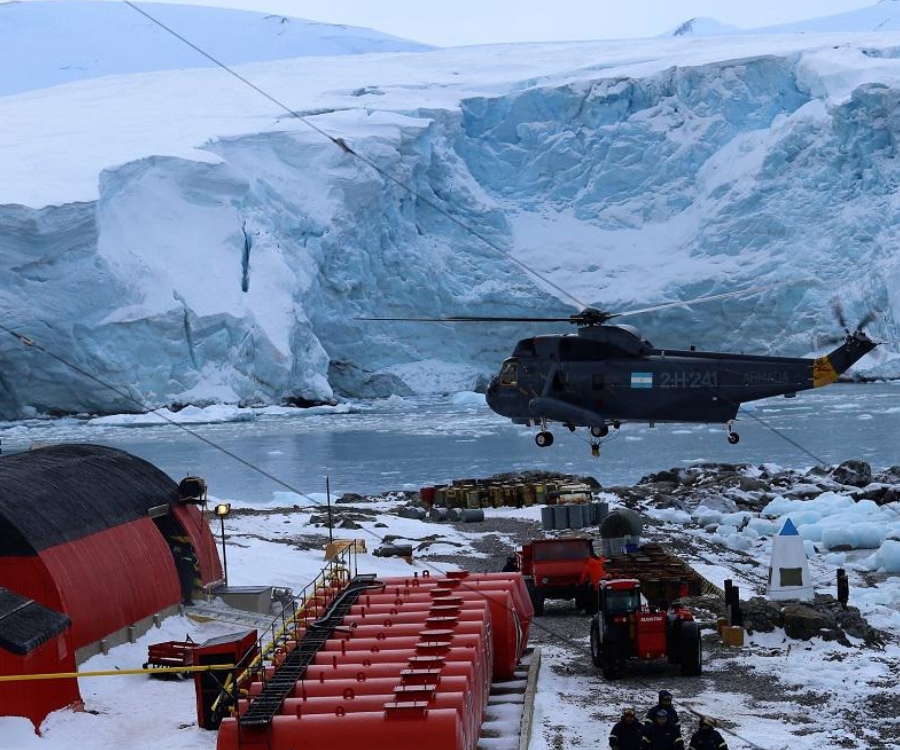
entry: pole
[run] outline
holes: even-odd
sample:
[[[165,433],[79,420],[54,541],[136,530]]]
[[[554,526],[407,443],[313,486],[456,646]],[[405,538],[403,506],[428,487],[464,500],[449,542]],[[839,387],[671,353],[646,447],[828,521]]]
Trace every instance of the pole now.
[[[846,569],[840,568],[837,571],[837,598],[842,608],[846,610],[849,597],[849,580],[845,570]]]
[[[332,513],[330,495],[330,483],[329,476],[326,475],[326,494],[328,514],[329,543],[333,543],[333,533],[332,529],[333,525],[332,518]]]
[[[228,578],[227,563],[226,548],[224,522],[224,515],[220,516],[221,532],[222,557],[223,565],[223,570],[226,590],[228,587]]]

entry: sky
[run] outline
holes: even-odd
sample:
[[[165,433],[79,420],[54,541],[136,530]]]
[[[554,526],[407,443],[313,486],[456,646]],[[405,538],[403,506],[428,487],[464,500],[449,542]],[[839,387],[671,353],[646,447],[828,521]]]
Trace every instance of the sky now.
[[[457,0],[447,3],[417,0],[308,0],[195,0],[187,4],[237,8],[282,14],[318,21],[368,27],[394,35],[440,46],[512,42],[559,41],[650,37],[660,35],[695,17],[711,17],[722,23],[748,29],[831,15],[874,5],[877,0],[731,0],[631,0],[620,2],[608,0],[520,0],[515,5],[505,0]],[[18,0],[37,3],[43,0]]]

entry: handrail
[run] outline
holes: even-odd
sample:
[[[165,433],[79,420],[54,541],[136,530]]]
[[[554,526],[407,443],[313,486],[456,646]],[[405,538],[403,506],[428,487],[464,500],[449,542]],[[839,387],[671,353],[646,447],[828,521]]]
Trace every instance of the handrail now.
[[[357,575],[357,553],[355,545],[351,544],[341,550],[330,559],[322,570],[311,583],[307,584],[273,620],[246,655],[240,659],[226,679],[219,694],[210,709],[215,713],[227,707],[233,714],[236,709],[237,700],[246,683],[259,674],[264,684],[268,681],[266,666],[275,663],[275,656],[282,643],[292,640],[298,640],[298,629],[307,628],[321,617],[318,590],[327,590],[337,585],[343,588]],[[324,607],[326,610],[329,602],[325,602]]]

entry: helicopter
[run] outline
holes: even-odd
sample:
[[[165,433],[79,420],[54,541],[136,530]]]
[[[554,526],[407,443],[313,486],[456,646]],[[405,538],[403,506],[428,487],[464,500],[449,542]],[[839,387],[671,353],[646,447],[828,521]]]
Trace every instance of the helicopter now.
[[[448,322],[495,322],[568,323],[577,326],[577,333],[538,335],[520,340],[486,388],[486,402],[493,411],[517,424],[540,427],[534,439],[537,447],[548,448],[555,440],[547,425],[558,422],[571,431],[585,426],[593,439],[603,438],[626,422],[648,423],[652,427],[662,422],[724,424],[728,442],[737,445],[741,436],[732,428],[741,404],[776,396],[793,397],[798,392],[829,385],[858,360],[878,346],[862,329],[876,317],[869,312],[851,331],[837,302],[832,305],[844,331],[839,346],[829,353],[812,359],[699,351],[656,348],[631,325],[611,323],[612,319],[756,291],[759,287],[682,302],[670,303],[619,314],[590,307],[567,317],[456,317],[403,319]],[[591,441],[592,454],[599,455],[599,442]]]

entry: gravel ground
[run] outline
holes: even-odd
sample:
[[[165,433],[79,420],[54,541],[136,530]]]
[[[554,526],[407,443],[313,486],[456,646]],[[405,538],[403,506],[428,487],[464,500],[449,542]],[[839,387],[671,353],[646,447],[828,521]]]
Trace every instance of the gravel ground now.
[[[881,661],[889,678],[869,681],[862,699],[815,691],[791,682],[788,659],[804,659],[808,645],[801,641],[769,639],[737,649],[724,646],[715,629],[717,604],[695,598],[690,605],[702,628],[704,671],[699,677],[682,677],[677,667],[663,662],[631,662],[627,677],[609,683],[591,663],[588,638],[590,617],[574,609],[574,603],[548,600],[544,616],[535,618],[529,644],[543,647],[542,676],[548,669],[553,675],[538,691],[544,719],[535,723],[534,732],[542,735],[532,746],[560,749],[571,747],[606,748],[606,736],[623,706],[632,705],[641,713],[654,704],[658,690],[665,687],[675,694],[686,741],[698,723],[693,707],[716,716],[731,748],[793,749],[793,743],[765,741],[751,735],[726,715],[759,717],[781,721],[781,737],[803,738],[802,747],[884,750],[900,747],[900,722],[896,721],[895,681],[892,676],[900,672],[900,660],[865,645],[814,653],[822,661],[847,661],[848,678],[863,665]],[[483,523],[455,524],[456,529],[468,536],[477,555],[467,558],[464,567],[474,572],[500,571],[519,545],[544,534],[539,523],[520,519],[492,517],[489,509]],[[689,562],[728,565],[750,580],[765,581],[767,567],[746,553],[721,547],[694,535],[677,534],[645,517],[644,540],[657,542]],[[429,539],[440,539],[447,524],[426,523],[414,545],[417,559],[460,564],[459,555],[428,553]],[[658,487],[637,486],[621,489],[624,503],[639,510],[660,498]],[[573,705],[582,707],[587,720],[583,726],[568,726],[552,718],[553,706],[560,708]],[[352,498],[343,512],[369,514],[364,498]],[[822,710],[831,717],[827,728],[809,718]],[[699,499],[681,495],[677,502],[695,506]],[[868,736],[859,738],[859,728],[864,725]],[[401,502],[414,501],[413,497],[397,498]]]
[[[680,711],[686,741],[697,726],[697,717],[689,708],[695,704],[708,706],[710,696],[728,696],[722,704],[744,706],[755,714],[783,719],[795,736],[816,734],[821,728],[809,717],[824,709],[834,716],[846,729],[822,735],[821,748],[855,748],[859,750],[884,750],[900,748],[900,728],[896,721],[896,684],[891,680],[869,684],[869,695],[861,705],[844,704],[839,696],[818,693],[775,676],[778,670],[758,669],[747,663],[748,654],[780,664],[787,653],[804,649],[803,641],[787,642],[780,649],[747,644],[741,650],[725,646],[716,633],[714,609],[691,609],[703,628],[704,673],[698,677],[681,677],[678,667],[661,662],[632,662],[627,677],[609,683],[591,663],[588,638],[590,617],[575,610],[573,602],[547,601],[544,617],[534,618],[530,644],[545,647],[544,668],[573,679],[573,689],[559,692],[559,702],[582,706],[599,734],[590,743],[571,729],[550,722],[534,729],[543,732],[547,747],[569,747],[575,745],[606,747],[605,737],[623,706],[634,705],[640,713],[654,704],[658,690],[664,687],[676,694],[676,706]],[[486,557],[469,558],[466,566],[475,572],[499,571],[515,549],[511,542],[518,544],[543,534],[539,524],[507,518],[488,519],[476,529],[485,536],[472,545]],[[658,542],[689,560],[735,559],[746,570],[758,569],[761,578],[767,574],[764,567],[744,553],[718,547],[692,537],[671,538],[650,522],[644,532],[648,540]],[[757,743],[725,716],[716,717],[731,749],[761,747],[772,750],[779,748]],[[864,739],[855,739],[860,716],[865,716],[872,735]],[[473,524],[457,524],[460,531],[474,532]],[[887,665],[895,675],[900,669],[900,664],[893,661]],[[886,659],[879,651],[871,651],[871,659]],[[459,562],[449,556],[427,558]]]

